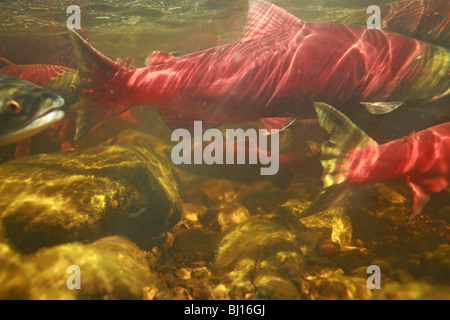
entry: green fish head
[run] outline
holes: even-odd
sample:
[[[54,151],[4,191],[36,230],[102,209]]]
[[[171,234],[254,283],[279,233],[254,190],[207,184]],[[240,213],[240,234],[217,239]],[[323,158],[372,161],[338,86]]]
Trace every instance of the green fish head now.
[[[431,102],[447,96],[450,92],[450,51],[441,47],[429,45],[424,54],[419,56],[409,64],[401,77],[397,88],[399,96],[406,101],[414,101]]]
[[[45,88],[51,90],[59,95],[63,98],[65,102],[64,109],[66,110],[78,102],[78,98],[81,91],[80,84],[81,86],[81,81],[78,74],[78,70],[73,69],[62,72],[48,81],[45,85]]]
[[[3,75],[0,75],[0,146],[12,144],[35,135],[45,129],[52,124],[60,120],[64,117],[64,111],[56,110],[64,104],[64,99],[55,93],[26,81]]]

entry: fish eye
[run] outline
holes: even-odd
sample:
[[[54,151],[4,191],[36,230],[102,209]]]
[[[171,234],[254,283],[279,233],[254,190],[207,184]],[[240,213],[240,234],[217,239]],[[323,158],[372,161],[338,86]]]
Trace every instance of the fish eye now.
[[[21,112],[22,111],[22,107],[20,103],[15,100],[7,100],[4,104],[4,110],[9,113],[13,114],[17,114]]]
[[[71,84],[69,87],[69,88],[71,92],[75,92],[77,88],[75,84]]]

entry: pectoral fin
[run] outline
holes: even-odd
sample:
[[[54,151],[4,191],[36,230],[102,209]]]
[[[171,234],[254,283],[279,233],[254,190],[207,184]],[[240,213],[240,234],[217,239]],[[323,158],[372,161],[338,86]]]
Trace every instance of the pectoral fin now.
[[[409,179],[408,178],[407,182],[413,193],[413,205],[410,217],[410,220],[414,219],[417,215],[419,215],[422,210],[428,201],[429,199],[429,194],[420,186],[416,184]]]
[[[13,65],[13,63],[6,59],[2,58],[0,58],[0,69],[5,67]]]
[[[369,113],[374,114],[385,114],[390,112],[396,109],[402,105],[404,103],[401,101],[390,101],[388,102],[360,102],[360,103]]]
[[[79,139],[97,127],[101,125],[110,119],[119,114],[115,112],[115,110],[107,105],[104,106],[100,105],[96,109],[90,110],[77,110],[76,127],[76,131],[74,141]]]

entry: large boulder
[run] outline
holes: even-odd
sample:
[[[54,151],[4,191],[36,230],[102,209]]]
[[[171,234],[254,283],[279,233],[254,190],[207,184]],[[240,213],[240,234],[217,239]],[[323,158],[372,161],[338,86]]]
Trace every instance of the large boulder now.
[[[161,234],[177,223],[181,215],[181,202],[170,169],[146,149],[113,145],[109,146],[92,148],[80,151],[39,155],[21,158],[0,165],[0,219],[5,231],[5,236],[14,245],[24,252],[33,251],[41,247],[81,240],[92,241],[110,235],[124,235],[144,248],[151,246],[153,238]]]

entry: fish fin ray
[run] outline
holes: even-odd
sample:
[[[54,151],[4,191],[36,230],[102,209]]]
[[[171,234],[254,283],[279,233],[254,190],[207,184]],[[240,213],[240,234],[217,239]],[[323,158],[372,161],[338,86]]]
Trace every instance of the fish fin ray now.
[[[95,110],[77,110],[76,124],[76,128],[74,140],[77,140],[117,115],[108,105],[98,105]]]
[[[342,165],[347,161],[350,151],[368,145],[377,145],[377,143],[368,136],[361,130],[342,113],[331,106],[318,102],[314,104],[318,118],[320,126],[328,132],[330,136],[328,140],[322,145],[321,158],[321,162],[323,169],[322,179],[324,188],[323,192],[315,202],[314,206],[305,214],[313,214],[328,207],[333,204],[329,195],[346,195],[350,185],[347,174]]]
[[[8,66],[15,65],[12,62],[6,59],[2,58],[0,58],[0,69]]]
[[[245,26],[241,42],[245,42],[262,38],[268,36],[294,24],[302,24],[301,20],[283,9],[271,3],[261,0],[250,0],[246,26]]]
[[[319,121],[320,126],[328,132],[330,136],[328,140],[322,145],[321,158],[321,163],[324,170],[322,179],[325,188],[335,184],[342,183],[346,178],[346,174],[342,171],[341,166],[347,159],[349,152],[355,149],[368,145],[377,145],[377,143],[368,136],[352,122],[344,114],[332,107],[324,103],[314,103]]]
[[[320,126],[330,134],[328,141],[322,144],[321,159],[321,163],[323,168],[322,179],[324,189],[308,208],[300,214],[300,218],[306,217],[322,211],[326,209],[339,201],[351,192],[353,185],[348,179],[347,173],[342,165],[347,161],[350,151],[366,145],[377,145],[375,141],[370,138],[342,113],[331,106],[320,102],[314,103]]]
[[[275,129],[281,131],[285,129],[295,122],[296,118],[282,117],[273,117],[271,118],[263,118],[262,117],[261,122],[264,128],[268,130]]]
[[[396,33],[401,33],[412,36],[414,32],[415,32],[421,21],[420,21],[424,12],[424,2],[420,1],[410,1],[407,6],[403,6],[398,4],[399,3],[394,3],[392,11],[396,10],[397,19],[390,19],[386,27],[390,30],[397,30]],[[432,4],[433,0],[428,3]]]
[[[88,36],[87,30],[82,28],[83,29],[76,29],[76,33],[80,35],[86,42],[90,43],[90,40]],[[70,34],[67,32],[59,32],[61,33],[57,33],[54,35],[58,35],[65,39],[70,40]]]
[[[389,113],[401,106],[404,103],[401,101],[391,101],[387,102],[360,102],[360,103],[369,113],[374,114],[384,114]]]
[[[331,186],[323,190],[310,205],[309,207],[305,209],[302,213],[299,214],[298,218],[304,218],[315,214],[325,210],[330,207],[339,202],[352,191],[352,186],[350,182],[347,181],[342,183]]]
[[[412,220],[419,215],[429,200],[430,197],[428,193],[420,186],[416,183],[412,182],[408,177],[407,182],[413,193],[413,205],[412,210],[410,216],[410,220]]]
[[[81,82],[80,106],[88,106],[88,110],[82,110],[77,116],[76,140],[91,130],[115,116],[128,110],[130,106],[123,106],[116,102],[120,92],[116,92],[110,89],[107,84],[109,80],[117,76],[120,71],[130,70],[119,63],[115,62],[92,47],[83,37],[73,30],[69,30],[69,34],[73,45],[75,54],[78,60],[79,68],[79,75]]]
[[[17,158],[27,156],[31,154],[31,148],[32,140],[31,138],[27,138],[27,139],[19,141],[16,146],[14,155],[16,159]]]

